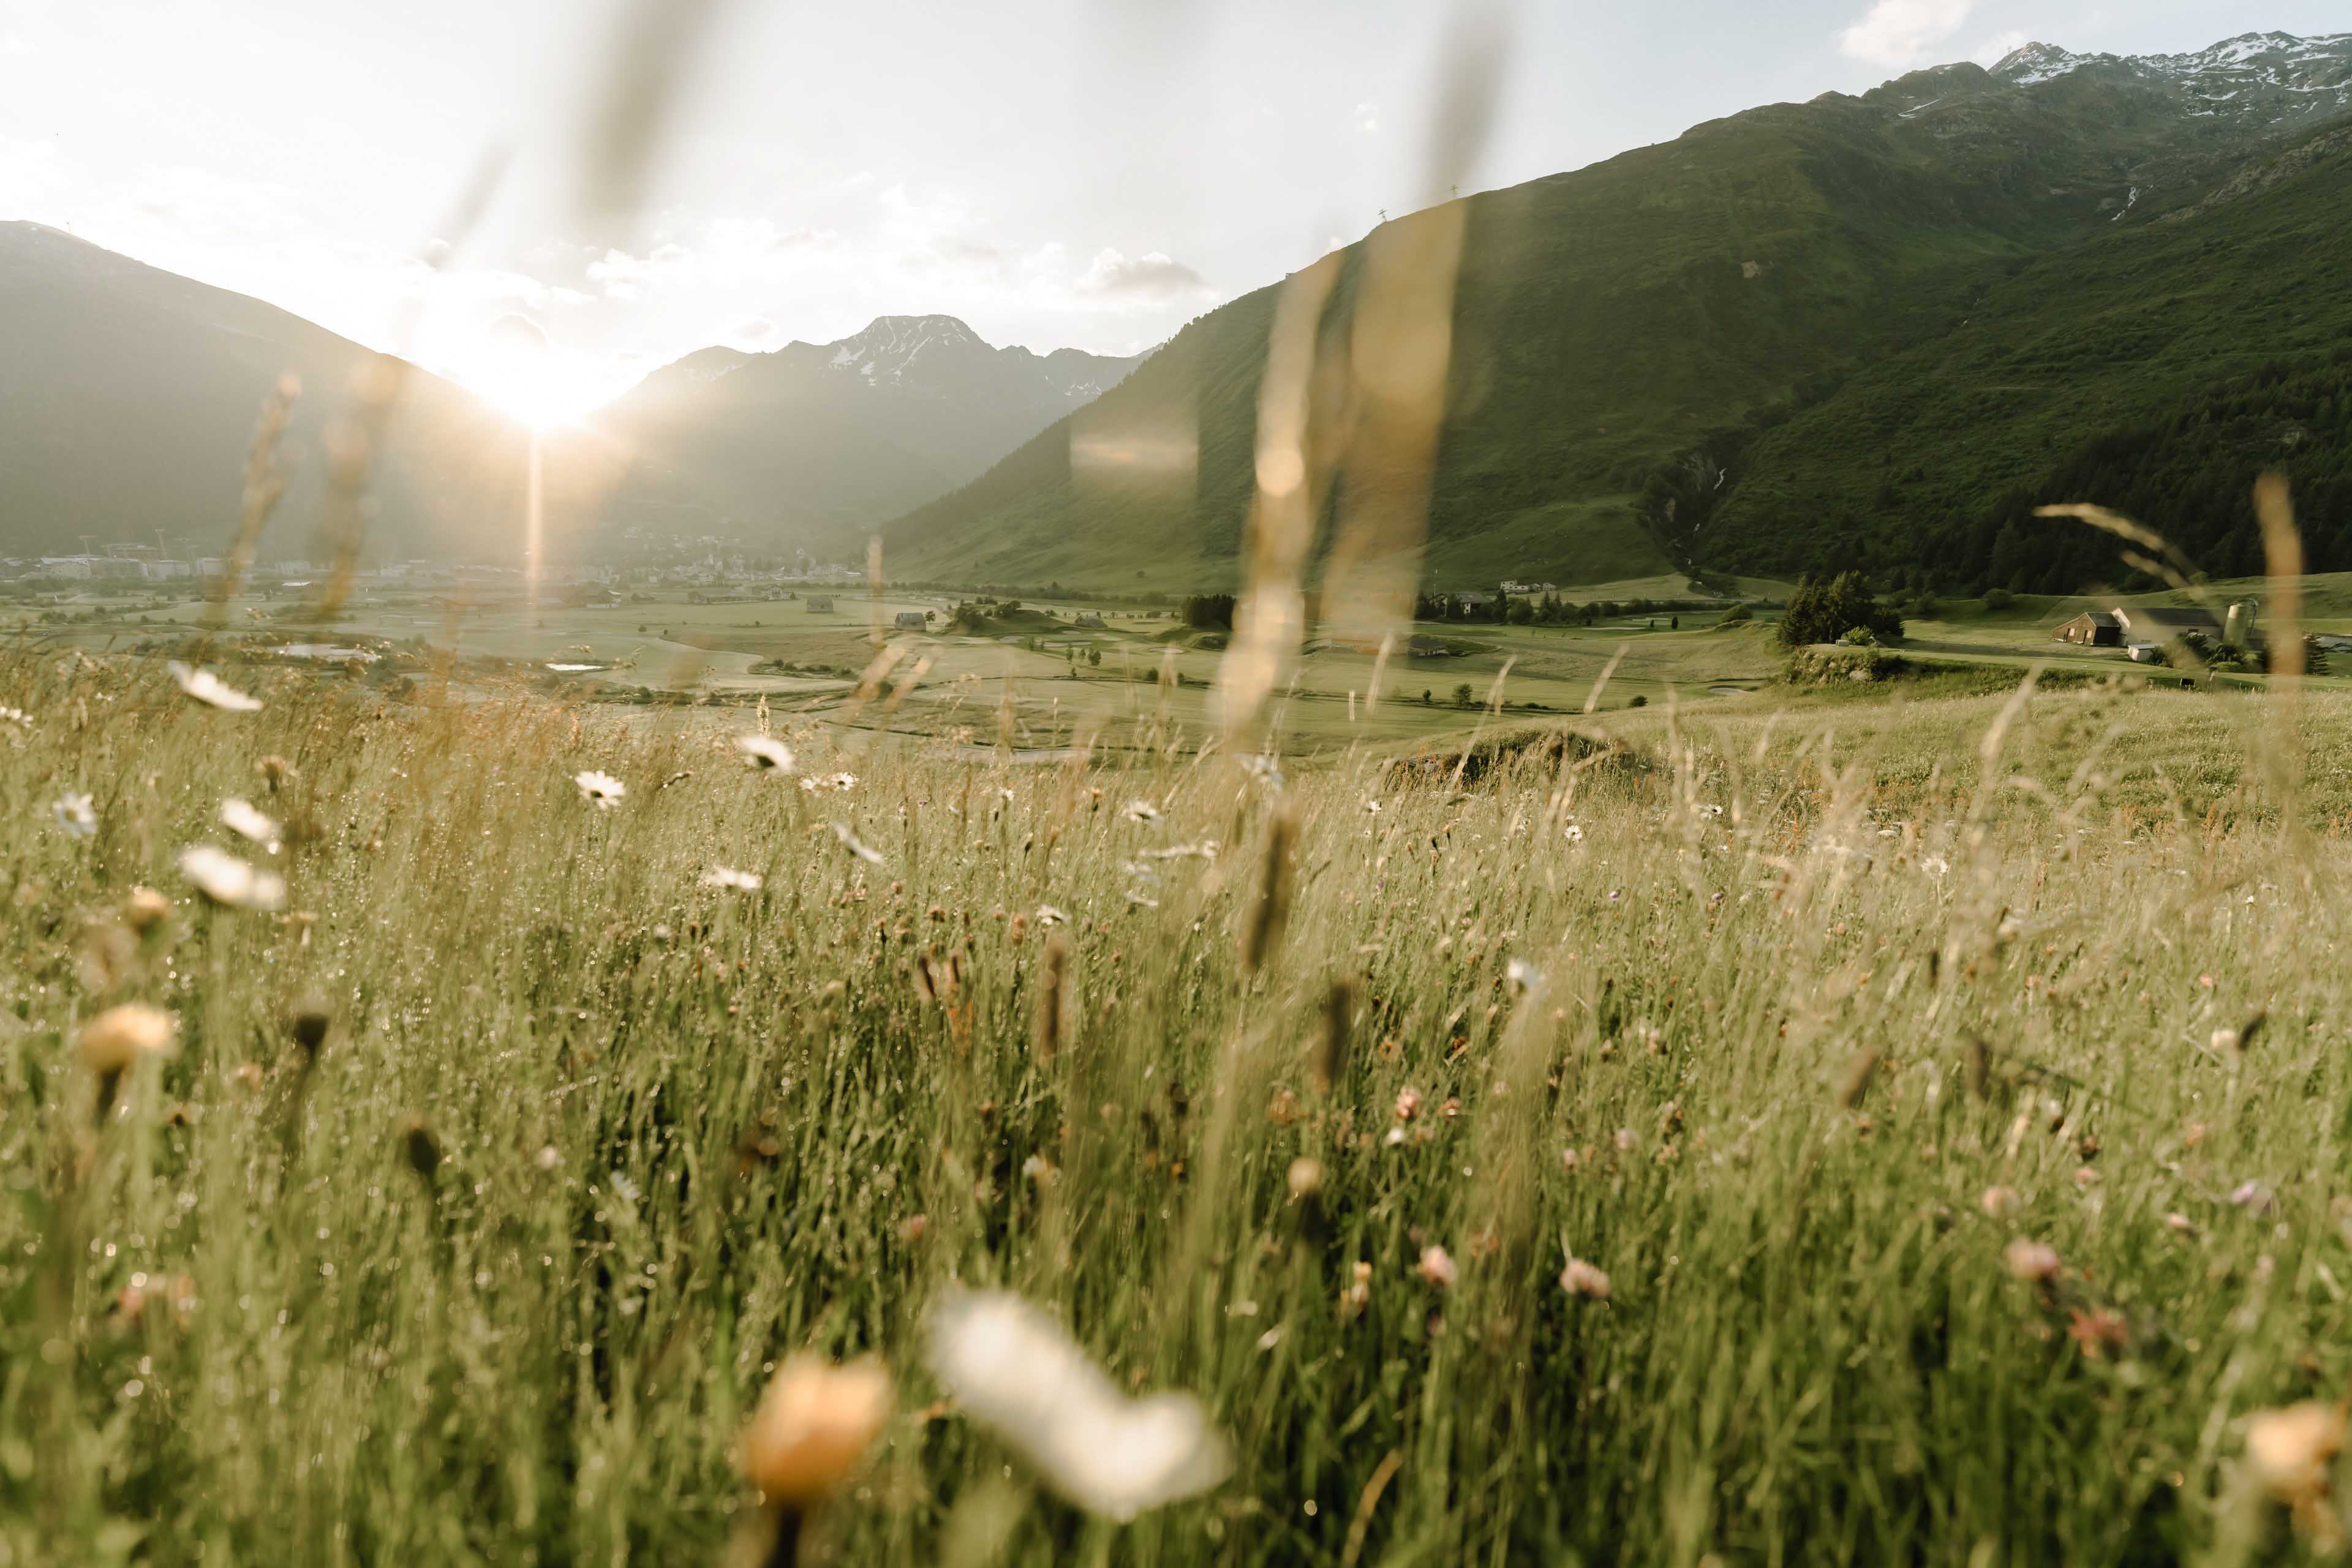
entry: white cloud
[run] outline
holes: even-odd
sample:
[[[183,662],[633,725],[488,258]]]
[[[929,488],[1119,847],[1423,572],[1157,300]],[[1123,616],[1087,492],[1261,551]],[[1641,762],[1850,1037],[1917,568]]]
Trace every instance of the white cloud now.
[[[1179,299],[1213,297],[1203,279],[1194,268],[1162,253],[1151,252],[1131,259],[1113,247],[1097,252],[1087,272],[1074,284],[1077,293],[1161,302]]]
[[[1924,63],[1929,54],[1955,34],[1967,20],[1975,0],[1877,0],[1867,14],[1840,35],[1840,49],[1847,57],[1888,68],[1904,68]]]

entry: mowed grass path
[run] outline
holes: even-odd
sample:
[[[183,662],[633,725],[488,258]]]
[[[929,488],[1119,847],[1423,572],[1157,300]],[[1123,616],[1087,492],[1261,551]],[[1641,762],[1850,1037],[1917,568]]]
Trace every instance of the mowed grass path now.
[[[772,1368],[796,1349],[888,1360],[898,1408],[860,1475],[812,1521],[808,1554],[833,1563],[2234,1562],[2296,1549],[2241,1458],[2250,1413],[2351,1386],[2346,849],[2329,826],[2347,703],[2314,696],[2292,728],[2257,700],[2091,690],[1610,715],[1630,752],[1523,751],[1465,790],[1395,781],[1360,749],[1273,782],[1146,727],[1088,764],[1009,769],[821,731],[793,736],[822,789],[747,769],[708,712],[619,719],[540,700],[431,708],[287,672],[228,672],[266,700],[246,715],[194,706],[152,664],[44,657],[0,666],[10,910],[0,962],[0,1552],[9,1563],[717,1562],[752,1508],[730,1447]],[[1126,1388],[1195,1392],[1236,1450],[1224,1485],[1121,1526],[1057,1502],[929,1381],[921,1316],[952,1281],[1014,1289],[1060,1319]],[[133,1068],[107,1116],[73,1042],[100,1008],[135,1001],[175,1014],[183,1049]],[[205,906],[174,869],[193,843],[219,843],[284,871],[284,913]],[[274,856],[216,825],[224,796],[248,796],[286,827]],[[2007,1258],[2021,1239],[2054,1249],[2055,1274],[2021,1279]],[[307,1007],[331,1020],[313,1067],[289,1022]],[[142,934],[126,921],[142,884],[173,901]],[[49,803],[88,792],[97,830],[79,837]],[[1606,1275],[1606,1300],[1559,1284],[1571,1257]],[[571,780],[588,768],[627,788],[601,810]],[[700,885],[719,865],[761,874],[756,893]]]

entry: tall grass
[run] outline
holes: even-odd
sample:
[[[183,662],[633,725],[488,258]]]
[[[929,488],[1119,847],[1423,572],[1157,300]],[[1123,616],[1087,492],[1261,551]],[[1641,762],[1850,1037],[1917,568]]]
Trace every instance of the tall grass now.
[[[713,1562],[753,1511],[730,1448],[773,1367],[798,1350],[887,1359],[898,1410],[857,1481],[811,1519],[803,1555],[840,1563],[2238,1562],[2295,1539],[2242,1472],[2249,1413],[2347,1389],[2351,1239],[2340,842],[2249,762],[2203,801],[2165,764],[2235,755],[2213,697],[2097,690],[1712,718],[1654,709],[1620,722],[1626,751],[1501,748],[1458,788],[1363,753],[1282,780],[1108,732],[1087,763],[1015,768],[788,735],[822,789],[750,768],[707,711],[652,723],[537,702],[391,706],[355,684],[235,671],[268,700],[252,715],[195,707],[150,665],[16,658],[0,670],[9,873],[0,998],[0,1563]],[[953,1282],[1010,1288],[1055,1313],[1124,1387],[1195,1392],[1235,1450],[1231,1480],[1119,1526],[1056,1502],[932,1385],[919,1350],[924,1310]],[[173,870],[236,795],[283,823],[284,915],[205,906]],[[134,1066],[102,1115],[75,1032],[124,1001],[176,1014],[182,1052]],[[51,825],[49,800],[93,794],[94,837]],[[2007,1254],[2021,1239],[2055,1250],[2054,1277],[2018,1279]],[[601,810],[571,780],[593,768],[628,789]],[[762,873],[757,893],[701,886],[714,864]],[[2340,735],[2345,709],[2313,694],[2304,721]]]

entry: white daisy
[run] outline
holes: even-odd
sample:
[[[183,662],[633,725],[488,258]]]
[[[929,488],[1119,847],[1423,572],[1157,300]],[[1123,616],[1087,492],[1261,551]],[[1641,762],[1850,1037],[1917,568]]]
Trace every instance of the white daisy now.
[[[1160,820],[1162,813],[1153,803],[1140,799],[1137,799],[1129,802],[1124,809],[1124,815],[1128,820],[1148,824]]]
[[[1270,754],[1243,754],[1239,761],[1253,780],[1272,790],[1280,791],[1286,783],[1278,760]]]
[[[626,794],[625,785],[618,779],[599,771],[588,770],[575,774],[573,780],[584,798],[592,802],[601,809],[610,809]]]
[[[704,886],[743,891],[757,891],[763,886],[763,879],[760,875],[723,867],[714,867],[704,873],[700,880]]]
[[[1586,836],[1581,826],[1572,822],[1567,824],[1563,831],[1565,838],[1571,843],[1581,842]]]
[[[71,837],[89,837],[97,832],[98,821],[91,795],[68,792],[52,803],[51,811],[57,826]]]
[[[1217,840],[1204,839],[1197,843],[1142,851],[1143,856],[1148,859],[1162,860],[1192,858],[1210,859],[1216,858],[1221,847]]]
[[[287,898],[284,879],[272,871],[258,869],[244,860],[211,846],[194,846],[184,851],[179,859],[180,871],[212,901],[231,908],[270,912],[283,909]]]
[[[790,773],[795,772],[796,763],[793,752],[782,742],[764,735],[746,734],[737,737],[736,745],[744,753],[748,764],[756,770]]]
[[[933,1373],[967,1414],[992,1430],[1027,1462],[1052,1489],[1083,1509],[1117,1521],[1209,1490],[1231,1474],[1231,1453],[1197,1399],[1183,1393],[1163,1393],[1130,1401],[1052,1318],[1009,1293],[954,1289],[931,1309],[928,1320],[928,1356]]]
[[[1514,957],[1507,963],[1507,981],[1514,991],[1524,993],[1532,989],[1541,983],[1541,974],[1533,964],[1521,958]]]
[[[1066,923],[1068,918],[1066,912],[1050,904],[1041,904],[1036,910],[1036,919],[1041,926],[1048,928]]]
[[[835,821],[830,825],[833,832],[845,848],[860,859],[877,866],[884,865],[884,857],[880,852],[860,839],[845,822]]]
[[[167,661],[166,669],[184,693],[192,699],[220,710],[236,712],[253,711],[262,707],[261,700],[233,689],[209,670],[192,668],[179,660]]]
[[[282,835],[282,828],[279,824],[242,798],[231,797],[223,801],[218,817],[222,824],[243,837],[275,850]]]

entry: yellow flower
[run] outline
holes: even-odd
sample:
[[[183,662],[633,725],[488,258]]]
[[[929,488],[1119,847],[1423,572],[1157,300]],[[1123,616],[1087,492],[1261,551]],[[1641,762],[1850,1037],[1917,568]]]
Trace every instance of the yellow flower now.
[[[108,1009],[82,1026],[78,1037],[78,1047],[84,1065],[100,1074],[123,1072],[142,1056],[170,1057],[178,1050],[178,1026],[174,1016],[145,1004],[126,1004]]]
[[[2284,1503],[2303,1504],[2325,1496],[2329,1488],[2329,1468],[2343,1447],[2347,1421],[2341,1408],[2315,1402],[2304,1402],[2286,1407],[2257,1413],[2248,1418],[2244,1450],[2253,1476],[2272,1497]]]
[[[811,1353],[790,1357],[778,1370],[740,1438],[740,1461],[743,1473],[766,1500],[803,1508],[822,1499],[854,1470],[890,1415],[894,1395],[887,1370],[872,1358],[838,1366]]]

